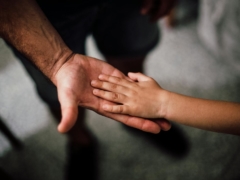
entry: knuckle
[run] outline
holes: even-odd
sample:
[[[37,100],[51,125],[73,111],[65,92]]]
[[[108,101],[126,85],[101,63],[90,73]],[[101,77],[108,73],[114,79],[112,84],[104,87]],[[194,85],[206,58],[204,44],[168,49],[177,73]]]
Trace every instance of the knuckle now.
[[[99,86],[103,89],[106,89],[108,85],[106,82],[101,82],[101,86]]]
[[[123,113],[123,106],[117,106],[119,107],[118,110],[119,113]]]
[[[117,85],[116,84],[112,84],[111,87],[111,89],[117,89]]]
[[[119,97],[117,93],[113,93],[112,92],[111,97],[113,100],[117,100]]]
[[[98,87],[102,87],[103,86],[103,82],[101,81],[96,81],[96,84]]]
[[[109,106],[108,109],[109,112],[113,112],[114,110],[112,106]]]
[[[121,79],[117,77],[115,77],[114,80],[115,83],[120,83],[121,81]]]
[[[106,94],[106,92],[102,90],[100,90],[100,95],[104,97]]]
[[[138,86],[137,84],[133,84],[133,87],[131,88],[135,89],[139,87]],[[135,93],[134,91],[133,93]]]
[[[122,94],[126,94],[124,93],[128,92],[128,88],[127,90],[126,88],[122,86],[118,86],[117,89],[118,92]]]
[[[131,83],[131,86],[133,89],[138,87],[138,84],[136,83]]]
[[[132,97],[136,97],[134,96],[138,95],[138,93],[134,91],[129,91],[129,95]]]
[[[108,80],[110,79],[110,76],[106,75],[104,75],[105,79]]]

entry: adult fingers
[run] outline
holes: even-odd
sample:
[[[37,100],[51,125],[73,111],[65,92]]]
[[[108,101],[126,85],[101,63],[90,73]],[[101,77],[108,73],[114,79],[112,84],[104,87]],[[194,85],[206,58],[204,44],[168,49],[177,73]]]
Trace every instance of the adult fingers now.
[[[161,128],[163,131],[167,131],[171,129],[171,124],[168,120],[164,119],[156,119],[158,120],[154,120]]]
[[[151,21],[154,22],[158,20],[159,18],[163,17],[168,14],[170,13],[170,12],[173,8],[176,2],[176,0],[158,0],[154,6],[151,17]]]
[[[153,4],[153,0],[143,0],[141,11],[141,14],[145,15],[149,13],[151,11]]]
[[[155,122],[151,120],[146,119],[138,117],[134,117],[129,115],[119,114],[111,113],[104,110],[103,108],[106,104],[111,105],[117,105],[107,101],[103,100],[99,105],[97,112],[105,116],[122,123],[129,126],[146,132],[155,133],[155,134],[159,133],[161,129],[159,125]]]
[[[147,132],[153,133],[155,134],[159,133],[161,129],[159,125],[153,121],[137,117],[133,117],[128,115],[118,114],[108,113],[108,115],[107,116],[113,119],[131,127]]]
[[[61,105],[62,117],[60,124],[58,126],[58,131],[61,133],[65,133],[71,129],[74,125],[76,121],[78,114],[78,105],[74,95],[71,91],[60,91],[59,89],[58,94],[59,100]]]
[[[162,0],[161,7],[161,11],[160,9],[159,13],[156,14],[154,18],[156,19],[154,20],[156,20],[169,14],[173,9],[176,5],[177,0]]]
[[[151,17],[151,21],[154,22],[156,21],[166,13],[167,3],[162,1],[159,1],[158,4],[155,5],[154,12],[153,12]]]

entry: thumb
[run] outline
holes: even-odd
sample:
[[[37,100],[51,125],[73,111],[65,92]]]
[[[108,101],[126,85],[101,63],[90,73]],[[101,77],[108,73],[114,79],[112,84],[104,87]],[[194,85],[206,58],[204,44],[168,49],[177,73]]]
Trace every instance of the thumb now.
[[[147,76],[141,73],[133,73],[129,72],[128,74],[129,78],[135,81],[141,82],[142,81],[148,81],[150,78]]]
[[[62,118],[60,123],[58,126],[58,131],[61,133],[65,133],[71,129],[74,125],[77,119],[78,113],[78,105],[74,95],[72,92],[65,92],[60,91],[59,93],[58,91],[58,95],[61,106]]]

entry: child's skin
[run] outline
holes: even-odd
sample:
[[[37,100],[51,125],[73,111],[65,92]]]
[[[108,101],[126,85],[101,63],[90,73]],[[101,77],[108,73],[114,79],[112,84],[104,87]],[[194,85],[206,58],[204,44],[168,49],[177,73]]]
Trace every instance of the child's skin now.
[[[104,105],[103,107],[105,111],[121,114],[126,114],[146,118],[164,118],[171,121],[194,127],[212,131],[240,135],[240,103],[236,103],[201,99],[185,96],[162,89],[155,80],[140,73],[129,73],[128,75],[132,82],[127,80],[103,74],[99,76],[99,80],[93,80],[90,84],[94,87],[93,94],[104,99],[119,103],[119,105]]]

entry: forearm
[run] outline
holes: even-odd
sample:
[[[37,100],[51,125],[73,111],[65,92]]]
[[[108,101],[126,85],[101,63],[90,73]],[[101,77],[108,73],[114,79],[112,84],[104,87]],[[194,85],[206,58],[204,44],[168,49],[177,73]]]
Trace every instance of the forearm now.
[[[65,61],[69,58],[72,54],[71,50],[67,47],[57,32],[50,23],[35,1],[33,0],[0,0],[0,36],[11,44],[26,57],[30,60],[48,77],[55,83],[54,75]]]
[[[173,93],[170,93],[170,95],[167,107],[166,119],[179,123],[190,126],[207,130],[213,131],[240,135],[240,104],[238,103],[225,102],[221,101],[216,101],[200,99],[189,97]]]

